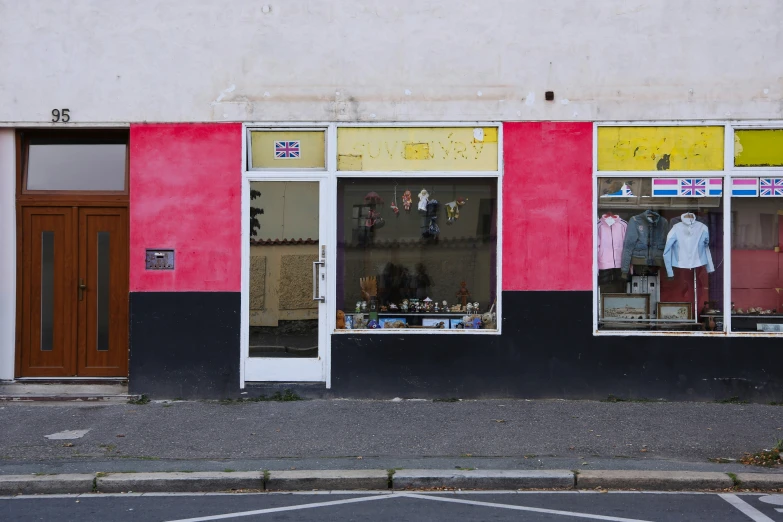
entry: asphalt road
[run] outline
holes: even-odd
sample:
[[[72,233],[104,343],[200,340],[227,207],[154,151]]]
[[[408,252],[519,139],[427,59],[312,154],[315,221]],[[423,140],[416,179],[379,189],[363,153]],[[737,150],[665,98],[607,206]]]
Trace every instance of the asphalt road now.
[[[262,521],[361,521],[372,520],[376,522],[478,520],[507,521],[548,521],[599,520],[623,522],[642,521],[724,521],[783,522],[783,495],[663,493],[583,493],[579,492],[519,493],[413,493],[303,494],[146,495],[92,495],[47,497],[20,497],[0,499],[0,511],[3,522],[39,520],[93,522],[110,520],[114,522],[143,521],[189,522],[219,520]]]
[[[450,403],[423,401],[310,400],[297,402],[232,403],[200,402],[151,403],[144,405],[116,404],[0,404],[0,473],[95,471],[184,471],[236,469],[407,468],[447,468],[460,467],[530,469],[672,469],[744,471],[741,464],[716,465],[708,459],[720,457],[739,458],[744,453],[770,447],[777,438],[783,438],[783,407],[753,404],[678,403],[607,403],[591,401],[526,400],[493,400]],[[82,437],[68,440],[45,438],[66,430],[87,430]]]

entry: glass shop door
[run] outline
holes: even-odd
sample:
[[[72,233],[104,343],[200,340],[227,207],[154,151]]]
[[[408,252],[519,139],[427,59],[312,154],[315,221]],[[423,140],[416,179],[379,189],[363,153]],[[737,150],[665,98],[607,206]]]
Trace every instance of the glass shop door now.
[[[327,249],[326,240],[328,219],[324,218],[327,182],[319,179],[247,181],[245,185],[249,198],[250,235],[246,263],[245,290],[243,296],[246,322],[243,333],[244,380],[252,382],[325,382],[325,359],[327,336]]]

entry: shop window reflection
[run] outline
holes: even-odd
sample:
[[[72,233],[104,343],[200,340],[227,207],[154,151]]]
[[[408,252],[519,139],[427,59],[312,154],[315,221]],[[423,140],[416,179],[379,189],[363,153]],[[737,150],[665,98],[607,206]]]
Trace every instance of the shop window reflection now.
[[[497,228],[497,180],[493,178],[444,179],[440,178],[340,178],[338,182],[338,214],[337,289],[338,329],[368,330],[381,328],[416,329],[497,329]]]
[[[598,178],[597,231],[596,255],[598,267],[598,299],[599,330],[638,331],[723,331],[723,228],[722,179],[697,178]]]

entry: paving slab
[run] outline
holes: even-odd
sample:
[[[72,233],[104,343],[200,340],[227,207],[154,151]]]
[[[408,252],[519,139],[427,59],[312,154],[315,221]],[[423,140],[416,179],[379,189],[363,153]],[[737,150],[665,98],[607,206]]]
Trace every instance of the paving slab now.
[[[498,490],[517,489],[545,489],[556,488],[569,489],[574,487],[574,473],[566,470],[420,470],[402,470],[396,471],[393,477],[393,489],[410,489],[441,488]]]
[[[103,493],[138,492],[211,492],[237,490],[264,490],[263,473],[259,471],[251,472],[198,472],[188,473],[184,472],[164,473],[119,473],[99,474],[96,480],[97,491]]]
[[[388,472],[384,470],[288,470],[284,471],[270,471],[266,481],[266,491],[321,490],[384,490],[389,488],[388,479]]]
[[[0,476],[0,495],[33,494],[54,494],[87,493],[93,491],[93,483],[95,476],[91,474],[59,474],[57,475],[14,475]]]
[[[737,473],[736,476],[740,483],[740,488],[759,489],[764,490],[783,489],[783,474],[742,473]]]
[[[580,470],[577,475],[576,484],[577,489],[593,489],[597,488],[614,489],[657,490],[689,490],[722,489],[733,487],[733,482],[727,474],[718,472],[662,471],[610,470],[596,470],[584,471]]]

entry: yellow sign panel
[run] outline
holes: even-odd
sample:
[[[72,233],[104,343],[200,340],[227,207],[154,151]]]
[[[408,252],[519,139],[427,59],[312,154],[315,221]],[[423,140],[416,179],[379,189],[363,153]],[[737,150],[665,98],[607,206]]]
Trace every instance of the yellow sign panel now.
[[[622,126],[624,127],[599,127],[597,141],[598,171],[714,171],[723,170],[724,156],[724,126],[686,126],[644,127]]]
[[[494,127],[417,128],[343,127],[338,129],[337,139],[338,159],[338,171],[494,171],[498,169],[498,129]]]
[[[783,129],[754,129],[752,130],[736,130],[734,134],[734,166],[749,167],[783,167]]]
[[[325,168],[325,131],[251,131],[251,168],[265,168],[278,169]]]

